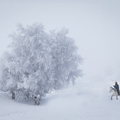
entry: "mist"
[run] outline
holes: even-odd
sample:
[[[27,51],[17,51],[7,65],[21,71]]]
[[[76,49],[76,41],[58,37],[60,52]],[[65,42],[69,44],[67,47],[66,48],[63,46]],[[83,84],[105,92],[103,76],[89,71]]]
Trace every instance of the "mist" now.
[[[73,0],[57,1],[53,0],[49,1],[50,0],[41,0],[37,1],[29,0],[16,2],[13,0],[5,0],[0,2],[0,34],[0,56],[6,51],[8,46],[10,42],[9,34],[13,33],[16,29],[17,24],[20,23],[24,25],[30,25],[36,22],[41,23],[45,26],[46,31],[53,30],[59,30],[63,28],[63,27],[68,28],[69,32],[68,36],[72,37],[75,41],[78,47],[80,54],[84,59],[83,65],[81,65],[84,74],[83,78],[88,78],[97,80],[101,80],[120,81],[120,57],[119,53],[120,49],[119,45],[120,45],[120,17],[120,2],[117,0],[112,1],[112,0],[101,1],[101,0],[96,1],[94,0]]]

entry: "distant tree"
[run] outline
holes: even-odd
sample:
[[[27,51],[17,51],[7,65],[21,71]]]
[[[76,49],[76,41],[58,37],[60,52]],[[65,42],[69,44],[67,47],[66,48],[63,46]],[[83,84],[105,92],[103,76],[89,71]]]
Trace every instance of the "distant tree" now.
[[[61,89],[62,88],[68,85],[71,81],[74,82],[74,80],[78,77],[82,75],[82,71],[80,69],[80,64],[82,63],[82,59],[78,53],[77,52],[77,48],[75,44],[73,39],[66,36],[68,32],[65,28],[60,31],[52,31],[48,34],[44,29],[44,25],[34,24],[31,26],[24,27],[21,25],[19,25],[16,33],[14,33],[10,36],[12,40],[12,41],[9,47],[9,51],[5,53],[2,59],[1,72],[1,79],[0,83],[1,83],[3,87],[2,89],[6,91],[16,92],[15,100],[22,100],[26,98],[26,99],[35,95],[39,94],[42,96],[54,89],[55,90]]]

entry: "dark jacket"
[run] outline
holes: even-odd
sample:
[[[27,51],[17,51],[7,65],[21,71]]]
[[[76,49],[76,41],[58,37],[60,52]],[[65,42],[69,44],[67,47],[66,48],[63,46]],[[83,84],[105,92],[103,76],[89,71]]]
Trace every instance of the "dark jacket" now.
[[[115,84],[114,87],[115,88],[118,90],[119,90],[119,85],[117,84]]]
[[[120,85],[116,84],[114,85],[114,89],[115,87],[118,93],[118,95],[120,95],[119,90],[119,86]]]

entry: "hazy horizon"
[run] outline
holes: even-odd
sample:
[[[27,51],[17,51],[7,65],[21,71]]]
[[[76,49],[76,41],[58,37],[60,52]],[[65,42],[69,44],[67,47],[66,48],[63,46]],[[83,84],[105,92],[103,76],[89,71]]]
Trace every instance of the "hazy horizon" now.
[[[85,76],[95,78],[95,77],[102,78],[108,77],[114,81],[120,81],[120,74],[119,76],[120,68],[120,56],[118,52],[120,49],[119,44],[120,46],[120,34],[119,36],[120,30],[120,2],[117,0],[114,1],[110,0],[104,0],[106,1],[96,0],[98,1],[93,0],[87,1],[89,0],[82,1],[84,0],[74,0],[76,1],[70,0],[60,1],[50,0],[52,1],[46,0],[38,0],[32,1],[34,0],[19,1],[15,2],[14,0],[4,0],[4,2],[0,0],[0,19],[1,17],[0,28],[0,57],[7,48],[7,46],[10,42],[9,35],[13,33],[16,30],[18,22],[24,25],[24,26],[33,24],[34,22],[42,23],[47,31],[56,29],[59,30],[64,27],[69,30],[69,37],[74,38],[78,47],[80,55],[85,58],[84,62],[82,66]]]

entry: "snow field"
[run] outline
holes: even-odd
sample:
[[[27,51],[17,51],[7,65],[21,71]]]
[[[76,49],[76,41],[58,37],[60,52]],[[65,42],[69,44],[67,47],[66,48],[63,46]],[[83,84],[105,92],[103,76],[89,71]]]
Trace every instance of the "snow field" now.
[[[43,98],[40,105],[39,106],[35,105],[34,105],[33,101],[19,103],[11,99],[9,94],[7,93],[0,92],[0,105],[2,109],[1,108],[0,115],[0,120],[114,120],[112,119],[118,120],[120,119],[120,115],[119,113],[120,109],[119,104],[120,106],[120,97],[119,100],[115,100],[115,97],[111,102],[110,97],[109,89],[108,85],[106,88],[107,82],[104,85],[100,83],[94,82],[94,84],[91,83],[91,80],[85,80],[83,81],[77,81],[76,85],[74,86],[70,86],[66,89],[60,90],[62,91],[54,92],[52,93]]]

